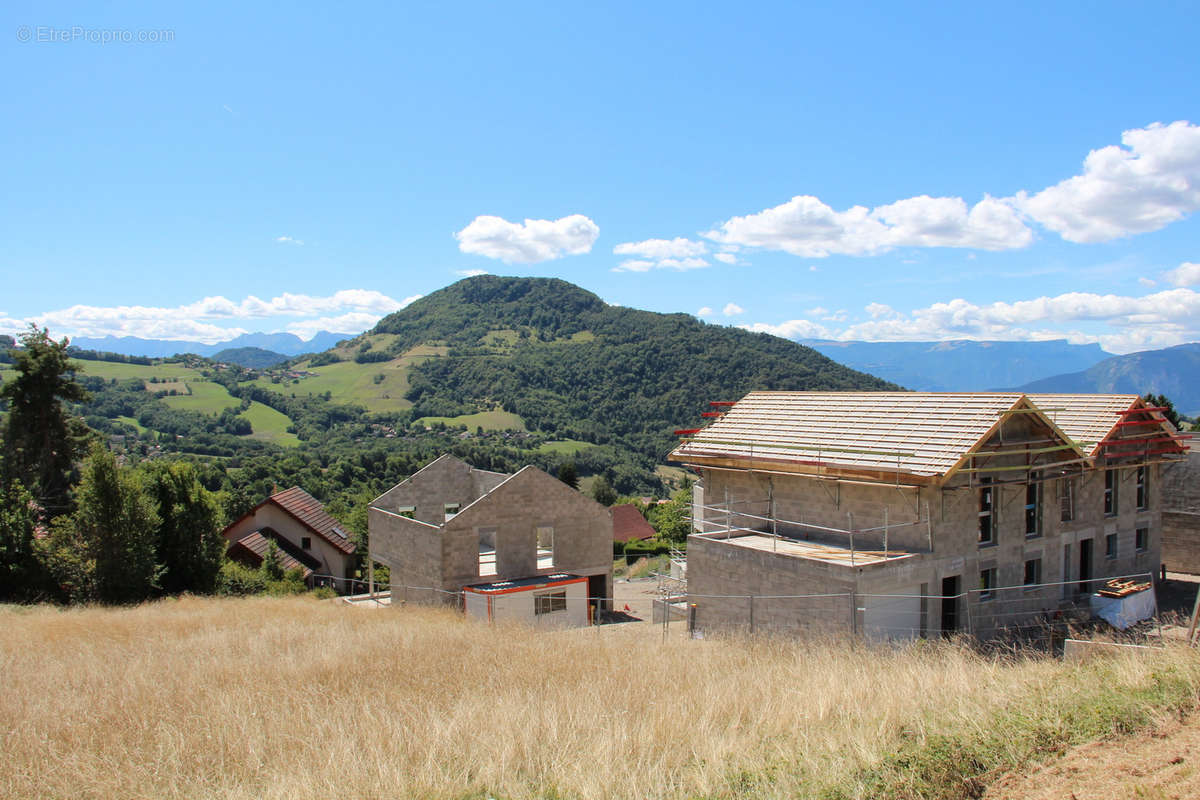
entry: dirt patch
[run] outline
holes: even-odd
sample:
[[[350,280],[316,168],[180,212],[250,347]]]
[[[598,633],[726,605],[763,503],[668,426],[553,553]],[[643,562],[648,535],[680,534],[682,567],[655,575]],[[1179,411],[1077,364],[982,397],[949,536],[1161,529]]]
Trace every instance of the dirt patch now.
[[[1124,738],[1090,743],[1071,749],[1060,758],[1039,767],[1030,767],[1025,774],[1010,774],[992,785],[984,795],[984,800],[1079,800],[1129,798],[1146,798],[1150,800],[1181,800],[1200,796],[1200,716],[1194,716],[1185,722],[1170,721],[1152,732]]]

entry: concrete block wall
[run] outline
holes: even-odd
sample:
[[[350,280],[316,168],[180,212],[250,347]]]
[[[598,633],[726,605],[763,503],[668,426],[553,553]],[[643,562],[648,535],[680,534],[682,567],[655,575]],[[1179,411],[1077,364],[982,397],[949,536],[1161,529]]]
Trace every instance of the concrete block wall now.
[[[844,633],[852,629],[851,604],[847,598],[752,600],[747,595],[847,594],[853,591],[853,583],[838,579],[831,571],[804,570],[811,562],[782,555],[738,547],[719,540],[693,535],[688,541],[688,576],[689,602],[696,604],[696,625],[704,631],[742,631],[775,632]]]
[[[612,522],[609,510],[553,477],[533,467],[525,467],[489,494],[446,524],[444,533],[446,570],[443,580],[447,589],[481,581],[478,571],[478,543],[481,530],[495,530],[497,580],[558,572],[569,572],[581,575],[605,575],[605,597],[612,598]],[[537,569],[536,532],[537,527],[553,527],[554,565],[546,569]]]
[[[1162,467],[1162,561],[1168,570],[1200,575],[1200,452],[1190,452],[1185,460]]]
[[[1169,571],[1200,575],[1200,512],[1164,511],[1162,517],[1162,562]]]
[[[985,637],[992,629],[1050,615],[1075,598],[1078,589],[1080,541],[1092,540],[1092,580],[1157,571],[1162,540],[1161,481],[1157,466],[1150,468],[1148,509],[1137,509],[1135,468],[1117,470],[1118,515],[1104,516],[1104,471],[1091,469],[1075,478],[1074,519],[1062,522],[1058,480],[1043,482],[1040,525],[1036,536],[1025,535],[1025,484],[994,486],[996,515],[992,544],[979,543],[979,489],[964,476],[947,488],[897,489],[893,486],[842,485],[809,477],[703,470],[709,505],[723,504],[727,492],[739,512],[765,499],[770,486],[779,516],[847,528],[846,511],[853,513],[855,528],[881,523],[882,507],[888,507],[888,523],[928,510],[933,550],[911,559],[861,571],[848,580],[823,573],[820,562],[726,546],[694,536],[689,541],[689,587],[695,594],[805,594],[831,592],[886,593],[888,584],[909,593],[913,586],[924,586],[929,595],[941,594],[942,578],[958,576],[961,592],[979,589],[981,570],[996,568],[996,587],[1017,587],[994,593],[991,601],[971,593],[960,607],[960,621]],[[716,627],[748,625],[747,601],[735,599],[697,613]],[[898,531],[889,535],[889,548],[928,551],[926,527],[914,525],[907,536]],[[783,611],[755,608],[755,627],[802,628]],[[1024,589],[1025,562],[1041,559],[1041,583],[1072,582],[1068,585]],[[1138,527],[1148,529],[1147,548],[1138,552],[1134,544]],[[1117,557],[1106,557],[1107,535],[1117,535]],[[744,527],[769,531],[769,524],[742,517]],[[724,526],[725,514],[709,510],[708,519]],[[845,535],[831,538],[844,545]]]
[[[396,597],[407,601],[431,603],[449,602],[450,598],[435,590],[443,586],[441,527],[402,517],[392,512],[373,507],[368,510],[370,557],[389,567]]]
[[[509,475],[475,469],[468,464],[448,455],[444,455],[424,467],[408,479],[389,490],[372,502],[372,506],[393,511],[405,507],[414,507],[413,518],[426,522],[439,525],[445,521],[445,504],[456,503],[463,509],[507,479]]]
[[[528,467],[511,476],[477,470],[446,455],[375,500],[369,510],[371,557],[391,567],[394,586],[433,587],[442,592],[408,589],[408,601],[444,602],[465,585],[560,572],[603,577],[603,597],[612,599],[612,524],[609,510],[536,468]],[[536,528],[553,527],[554,562],[551,568],[537,569]],[[480,539],[485,534],[493,539],[496,551],[496,575],[479,575]],[[444,504],[460,502],[461,512],[446,521]],[[414,520],[398,515],[396,508],[415,506]]]

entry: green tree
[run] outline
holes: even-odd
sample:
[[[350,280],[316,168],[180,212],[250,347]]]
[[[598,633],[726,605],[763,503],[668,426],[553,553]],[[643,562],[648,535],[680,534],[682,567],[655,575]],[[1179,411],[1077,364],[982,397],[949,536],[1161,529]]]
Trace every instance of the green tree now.
[[[578,489],[578,477],[575,464],[572,462],[568,462],[560,467],[557,474],[558,479],[569,486],[574,489]]]
[[[45,517],[51,518],[70,511],[69,495],[75,463],[85,450],[89,432],[83,421],[68,414],[63,402],[83,402],[89,395],[74,379],[78,366],[67,357],[68,339],[55,343],[45,330],[32,327],[21,338],[22,349],[11,351],[17,376],[0,387],[0,399],[8,401],[9,409],[2,437],[6,454],[4,481],[18,480],[30,491]]]
[[[167,594],[185,591],[211,593],[216,589],[225,543],[221,533],[223,516],[215,497],[200,484],[195,466],[185,462],[154,462],[145,471],[145,488],[154,503],[159,521],[156,533],[156,561],[162,566],[161,587]]]
[[[1181,429],[1182,422],[1179,415],[1170,399],[1164,394],[1156,394],[1150,393],[1143,396],[1143,400],[1148,406],[1166,408],[1163,414],[1177,429]]]
[[[611,506],[616,502],[618,496],[615,490],[604,475],[600,475],[595,478],[591,488],[591,493],[594,500],[602,505]]]
[[[117,465],[114,455],[99,445],[94,445],[84,465],[76,496],[77,508],[72,515],[55,520],[49,545],[48,563],[70,598],[75,600],[92,599],[112,603],[146,600],[157,588],[161,569],[155,558],[155,535],[159,521],[151,500],[146,494],[136,473]]]
[[[660,537],[676,543],[684,542],[692,531],[691,514],[691,494],[689,490],[680,490],[672,496],[669,502],[651,506],[647,513],[647,518]]]
[[[267,546],[260,569],[265,579],[270,582],[281,581],[284,577],[285,573],[282,565],[280,549],[274,539],[268,539]]]
[[[41,569],[34,550],[34,532],[36,524],[36,515],[32,497],[18,481],[13,480],[0,485],[0,598],[22,600],[31,599],[37,591],[41,577]]]

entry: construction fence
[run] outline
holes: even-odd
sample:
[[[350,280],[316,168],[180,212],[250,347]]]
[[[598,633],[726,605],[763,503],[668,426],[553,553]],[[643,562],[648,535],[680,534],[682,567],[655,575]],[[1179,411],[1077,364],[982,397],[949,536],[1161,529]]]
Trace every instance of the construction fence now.
[[[899,641],[965,634],[982,640],[1019,638],[1025,641],[1050,640],[1093,625],[1115,629],[1155,629],[1159,623],[1159,610],[1153,574],[1142,573],[1088,581],[1054,582],[967,590],[957,594],[876,594],[856,592],[782,595],[711,595],[688,593],[681,582],[667,578],[617,583],[612,598],[575,595],[551,602],[533,600],[542,593],[530,592],[529,624],[561,627],[551,615],[560,611],[593,625],[641,621],[684,628],[697,638],[719,634],[850,635],[873,641]],[[436,588],[376,583],[374,596],[363,581],[353,581],[364,592],[347,599],[351,602],[384,602],[388,604],[439,604],[467,610],[465,593]],[[1125,584],[1126,597],[1106,597],[1099,593],[1112,580]]]

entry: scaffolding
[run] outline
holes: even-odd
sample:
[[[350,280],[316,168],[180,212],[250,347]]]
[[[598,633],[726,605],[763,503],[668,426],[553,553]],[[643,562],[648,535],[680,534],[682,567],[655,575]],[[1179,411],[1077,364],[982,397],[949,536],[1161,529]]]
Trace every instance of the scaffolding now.
[[[701,529],[699,535],[712,539],[744,539],[740,544],[766,550],[760,543],[769,543],[771,551],[823,561],[854,566],[892,561],[933,551],[932,525],[927,502],[917,519],[903,522],[890,522],[888,505],[883,507],[883,524],[866,527],[855,527],[853,512],[846,512],[847,524],[844,528],[801,520],[782,518],[777,515],[773,496],[769,494],[766,501],[731,501],[727,493],[725,503],[699,506],[701,514],[697,522]],[[927,546],[923,549],[893,547],[890,537],[893,533],[912,528],[923,529]],[[735,506],[759,505],[764,502],[769,508],[765,516],[746,510],[735,510]],[[707,512],[715,512],[711,518]]]

